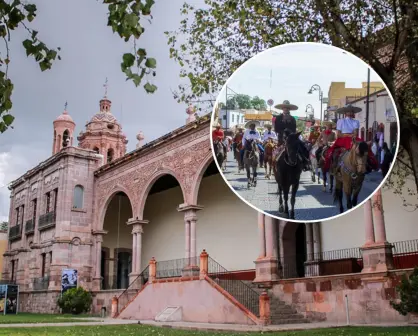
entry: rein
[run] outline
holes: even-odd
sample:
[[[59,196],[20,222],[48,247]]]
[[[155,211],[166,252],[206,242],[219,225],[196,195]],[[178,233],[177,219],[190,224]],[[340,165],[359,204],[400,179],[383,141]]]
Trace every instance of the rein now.
[[[344,164],[344,159],[348,154],[349,156],[349,151],[346,151],[341,158],[340,165],[340,166],[343,170],[346,173],[354,180],[356,180],[359,176],[363,176],[365,174],[357,174],[357,172],[352,170]],[[357,164],[356,166],[358,166]]]

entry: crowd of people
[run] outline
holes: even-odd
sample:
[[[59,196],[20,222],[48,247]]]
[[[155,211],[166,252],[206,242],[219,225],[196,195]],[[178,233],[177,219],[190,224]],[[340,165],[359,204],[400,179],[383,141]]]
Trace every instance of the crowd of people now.
[[[270,176],[267,171],[267,165],[273,166],[275,158],[280,151],[286,139],[286,134],[300,132],[300,149],[299,154],[305,171],[310,169],[310,157],[309,150],[312,146],[317,145],[316,155],[318,160],[320,155],[324,155],[325,161],[325,169],[329,169],[330,164],[334,152],[343,148],[348,150],[351,148],[353,139],[357,141],[363,141],[359,136],[360,123],[355,118],[355,114],[361,111],[360,108],[349,105],[339,109],[338,113],[344,113],[345,117],[337,121],[336,126],[331,122],[323,123],[323,126],[312,126],[308,132],[297,130],[295,118],[290,115],[290,111],[299,109],[296,105],[290,104],[288,100],[275,107],[284,111],[272,120],[272,124],[268,123],[265,125],[265,129],[262,133],[256,130],[256,123],[249,123],[247,130],[237,125],[234,136],[226,136],[219,123],[216,127],[212,134],[212,140],[222,141],[226,152],[232,151],[238,153],[238,158],[236,157],[241,170],[243,169],[242,165],[246,141],[252,139],[256,141],[260,155],[260,159],[259,166],[266,169],[266,177]],[[385,177],[389,169],[395,153],[395,143],[390,150],[383,138],[383,132],[377,132],[373,143],[368,143],[369,147],[368,156],[368,171],[377,170],[382,172],[383,177]],[[323,152],[325,148],[327,152]]]

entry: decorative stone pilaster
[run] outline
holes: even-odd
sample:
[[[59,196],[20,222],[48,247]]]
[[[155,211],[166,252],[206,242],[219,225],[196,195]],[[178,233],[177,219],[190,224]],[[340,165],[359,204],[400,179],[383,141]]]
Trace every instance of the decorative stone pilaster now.
[[[200,279],[204,279],[207,276],[208,272],[208,257],[209,257],[208,253],[204,250],[203,250],[200,255]]]
[[[107,234],[109,232],[107,231],[102,230],[98,230],[96,231],[92,231],[93,236],[95,236],[95,243],[96,241],[95,247],[96,261],[94,269],[94,274],[93,283],[92,285],[94,290],[100,290],[102,286],[101,267],[101,259],[102,249],[103,235]]]
[[[156,261],[154,257],[152,257],[152,258],[149,262],[149,283],[153,283],[155,281],[156,277]]]
[[[183,271],[183,276],[199,275],[198,258],[196,248],[196,235],[197,211],[203,209],[203,206],[195,205],[182,204],[176,209],[180,212],[184,212],[185,230],[185,258],[188,259],[187,264]]]
[[[279,280],[278,271],[278,260],[277,237],[277,220],[270,216],[266,216],[262,213],[258,213],[258,223],[259,237],[260,251],[259,258],[255,261],[256,269],[256,277],[253,282],[262,284],[268,287],[272,285],[272,282]]]
[[[132,271],[130,275],[129,274],[130,283],[137,279],[140,274],[142,270],[141,259],[142,261],[142,242],[143,226],[149,223],[149,221],[145,220],[134,219],[130,219],[127,223],[128,226],[132,226],[132,236],[133,240],[132,249]]]
[[[112,318],[116,318],[118,314],[118,298],[119,297],[115,296],[112,298],[111,307],[111,316]]]
[[[259,299],[259,307],[260,321],[262,325],[268,325],[271,323],[270,316],[270,299],[267,292],[265,291],[264,291],[260,294]]]
[[[366,244],[362,247],[363,265],[362,273],[375,272],[384,272],[394,268],[393,262],[392,245],[387,242],[386,237],[383,206],[381,191],[379,188],[373,196],[372,195],[371,203],[366,202],[365,209],[366,239]],[[372,210],[375,228],[374,229],[375,237],[372,236],[372,229],[370,226],[371,219],[370,218],[370,212]]]

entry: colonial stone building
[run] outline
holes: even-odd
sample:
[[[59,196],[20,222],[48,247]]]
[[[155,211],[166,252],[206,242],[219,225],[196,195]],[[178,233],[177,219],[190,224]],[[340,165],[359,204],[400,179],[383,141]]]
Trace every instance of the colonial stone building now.
[[[208,116],[196,119],[192,109],[186,110],[189,116],[185,125],[143,146],[144,135],[140,132],[137,137],[138,143],[134,151],[126,153],[127,140],[120,125],[111,112],[111,101],[105,96],[100,102],[100,111],[94,116],[74,141],[75,124],[66,110],[53,123],[52,156],[10,184],[11,196],[7,250],[4,255],[3,278],[20,285],[20,310],[31,312],[57,312],[56,300],[61,292],[62,269],[70,268],[78,270],[78,284],[94,294],[93,313],[105,308],[109,313],[114,298],[114,315],[122,318],[155,319],[170,306],[174,309],[169,315],[185,321],[231,323],[293,323],[319,320],[340,321],[345,319],[344,296],[348,296],[352,320],[359,322],[380,321],[398,321],[404,319],[390,308],[389,301],[394,295],[400,274],[417,264],[417,231],[413,215],[405,217],[403,229],[399,230],[397,221],[384,221],[383,207],[394,210],[397,204],[392,198],[388,204],[379,192],[364,207],[336,220],[320,223],[302,224],[280,221],[258,213],[241,201],[227,186],[214,163],[209,139],[210,121]]]

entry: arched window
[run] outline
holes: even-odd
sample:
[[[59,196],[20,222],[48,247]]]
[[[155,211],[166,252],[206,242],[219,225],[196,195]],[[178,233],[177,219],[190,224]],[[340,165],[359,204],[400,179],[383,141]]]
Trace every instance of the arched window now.
[[[114,153],[113,149],[111,148],[110,148],[107,153],[107,163],[111,163],[109,162],[113,161]]]
[[[71,138],[70,140],[70,135],[68,130],[65,130],[63,134],[63,141],[62,146],[65,147],[70,146]]]
[[[99,148],[98,147],[94,147],[93,151],[94,150],[98,155],[99,153]]]
[[[77,209],[81,209],[83,208],[84,194],[84,189],[81,185],[77,185],[74,189],[73,206],[73,208]]]

